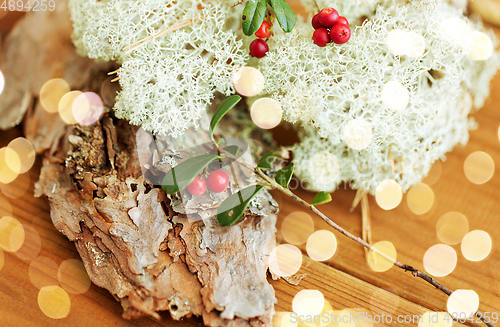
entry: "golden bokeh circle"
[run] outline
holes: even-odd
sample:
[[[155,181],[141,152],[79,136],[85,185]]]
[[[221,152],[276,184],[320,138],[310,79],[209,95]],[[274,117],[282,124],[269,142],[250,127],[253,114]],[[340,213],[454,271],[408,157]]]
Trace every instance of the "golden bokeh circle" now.
[[[11,183],[7,184],[0,183],[0,189],[4,195],[12,199],[17,199],[24,195],[29,189],[31,181],[30,173],[25,173],[17,176],[15,183]]]
[[[80,260],[73,259],[69,259],[62,262],[60,266],[58,272],[58,277],[60,284],[68,293],[75,294],[81,294],[87,292],[91,285],[91,281],[85,269],[83,262]]]
[[[61,99],[58,105],[58,111],[61,118],[66,124],[70,125],[77,124],[78,122],[74,116],[73,113],[73,105],[76,98],[82,94],[82,92],[80,91],[71,91],[67,93],[61,98]]]
[[[459,212],[448,212],[440,217],[436,225],[436,231],[438,239],[442,242],[446,244],[453,245],[460,243],[469,230],[469,224],[466,216]]]
[[[23,260],[32,260],[36,258],[39,254],[41,249],[41,238],[37,230],[33,227],[29,225],[24,225],[25,237],[24,242],[22,246],[19,250],[15,252],[16,256]]]
[[[292,304],[293,311],[299,316],[304,316],[311,315],[309,316],[319,315],[322,311],[325,305],[325,300],[324,296],[320,291],[316,290],[309,289],[305,289],[298,292],[294,297]]]
[[[102,101],[100,97],[96,93],[92,92],[86,92],[78,95],[74,100],[72,106],[72,113],[75,120],[81,125],[87,126],[96,123],[100,118],[103,113],[104,109]]]
[[[279,125],[282,119],[282,109],[281,104],[277,101],[271,98],[260,98],[253,103],[250,110],[251,118],[254,123],[259,127],[263,129],[271,129]]]
[[[455,250],[451,246],[443,244],[438,244],[429,248],[424,255],[423,262],[425,270],[431,275],[438,277],[443,277],[448,275],[455,269],[457,262],[457,255]]]
[[[58,286],[50,285],[52,286],[46,286],[41,288],[38,295],[38,303],[39,307],[44,314],[48,317],[54,319],[61,319],[67,317],[70,311],[71,306],[71,302],[69,296],[65,290]]]
[[[320,261],[325,261],[331,258],[335,253],[337,249],[337,240],[334,234],[327,230],[320,230],[315,232],[308,238],[306,246],[306,250],[308,254],[313,260]]]
[[[255,96],[259,94],[263,90],[265,82],[265,78],[259,70],[253,67],[245,66],[238,69],[235,73],[232,80],[236,92],[244,96],[249,97]]]
[[[10,183],[15,180],[18,176],[21,169],[21,161],[19,157],[15,151],[7,147],[5,147],[0,149],[0,183],[6,184]]]
[[[479,261],[483,260],[488,257],[491,252],[492,248],[492,240],[490,236],[487,232],[480,230],[473,230],[465,235],[462,240],[461,249],[463,255],[467,260],[472,261]]]
[[[302,254],[300,250],[295,246],[288,244],[284,244],[278,246],[272,250],[269,259],[269,268],[271,272],[281,277],[291,276],[298,272],[302,264]]]
[[[375,198],[377,203],[382,209],[387,210],[391,210],[397,207],[401,202],[403,195],[402,190],[400,186],[396,181],[392,180],[385,180],[378,185],[375,192]]]
[[[8,148],[9,148],[16,152],[20,160],[20,164],[19,171],[14,171],[19,174],[22,174],[28,171],[33,165],[35,161],[36,157],[35,149],[31,142],[24,137],[20,137],[13,140],[9,143]],[[12,167],[10,168],[15,170]]]
[[[419,183],[410,188],[407,194],[407,204],[409,208],[414,214],[418,215],[422,215],[430,211],[433,207],[435,198],[433,190],[425,183]]]
[[[59,284],[58,279],[58,266],[51,258],[41,256],[34,259],[31,263],[28,272],[30,280],[35,287],[39,289],[48,286],[55,285]]]
[[[291,312],[277,312],[273,315],[272,322],[272,327],[297,327],[298,325],[298,321],[299,319],[295,313]]]
[[[25,236],[24,228],[22,224],[16,219],[9,216],[5,216],[0,219],[0,246],[4,251],[11,252],[16,252],[23,244]]]
[[[287,215],[282,221],[280,229],[284,240],[289,243],[293,244],[298,245],[305,243],[308,239],[310,235],[314,232],[314,222],[312,218],[308,213],[301,211],[296,211]]]
[[[394,266],[394,262],[397,258],[397,251],[393,243],[389,241],[381,241],[374,244],[373,247],[379,251],[385,254],[386,256],[384,256],[377,252],[372,249],[368,252],[367,257],[367,262],[371,269],[377,272],[384,272],[388,270]],[[389,260],[388,256],[394,260]]]
[[[453,292],[449,297],[447,303],[447,310],[449,314],[462,320],[467,319],[473,315],[478,310],[479,306],[479,296],[475,291],[471,290],[460,289]]]
[[[442,161],[438,160],[439,161],[434,162],[426,177],[424,178],[422,182],[430,186],[435,185],[433,184],[437,183],[441,176],[442,172]]]
[[[64,95],[70,91],[70,88],[68,84],[65,80],[58,78],[47,81],[42,87],[40,93],[40,101],[45,110],[51,113],[57,113],[60,100]]]
[[[476,151],[469,155],[466,159],[464,163],[464,172],[468,180],[475,184],[484,184],[490,180],[494,173],[495,167],[493,159],[487,153],[480,151]]]

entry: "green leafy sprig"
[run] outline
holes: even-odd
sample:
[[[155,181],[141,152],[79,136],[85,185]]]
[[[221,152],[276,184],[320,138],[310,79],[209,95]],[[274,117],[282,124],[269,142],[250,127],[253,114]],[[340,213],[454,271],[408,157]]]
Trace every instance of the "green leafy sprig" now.
[[[291,32],[295,25],[296,21],[296,16],[294,12],[285,0],[248,0],[243,10],[242,17],[242,25],[243,33],[248,36],[251,36],[258,30],[265,18],[268,5],[272,9],[277,20],[280,26],[285,33]]]

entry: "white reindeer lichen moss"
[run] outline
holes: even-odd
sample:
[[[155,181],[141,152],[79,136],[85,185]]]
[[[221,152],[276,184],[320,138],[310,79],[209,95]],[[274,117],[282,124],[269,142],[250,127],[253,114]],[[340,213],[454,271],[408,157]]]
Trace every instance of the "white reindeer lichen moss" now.
[[[212,101],[215,91],[228,95],[234,92],[231,80],[235,70],[244,65],[247,59],[247,51],[243,49],[241,40],[231,22],[236,23],[239,14],[237,10],[229,8],[230,1],[185,0],[181,1],[168,0],[164,1],[143,0],[139,1],[107,0],[71,0],[70,7],[74,28],[73,40],[80,53],[96,59],[115,60],[122,64],[118,75],[122,90],[119,94],[114,109],[117,117],[127,119],[133,124],[138,125],[157,134],[178,136],[188,128],[197,125],[200,115]],[[174,25],[191,19],[195,22],[187,26],[168,33],[127,54],[123,49],[127,46],[146,37],[154,35]]]
[[[483,31],[481,24],[472,22],[462,15],[462,10],[442,1],[425,0],[398,4],[398,1],[377,1],[379,6],[366,6],[361,10],[353,8],[360,1],[318,1],[319,5],[339,8],[340,15],[349,15],[354,20],[366,15],[369,19],[361,26],[352,26],[352,36],[349,42],[341,46],[333,44],[321,49],[311,42],[312,28],[309,20],[298,22],[291,34],[279,33],[269,40],[270,52],[256,64],[267,80],[262,95],[274,98],[282,104],[284,119],[300,126],[301,142],[293,153],[297,176],[312,190],[332,191],[342,182],[348,182],[352,188],[360,188],[373,193],[381,182],[389,179],[396,180],[404,190],[421,181],[426,175],[434,161],[441,158],[458,143],[465,144],[468,140],[468,131],[475,127],[474,119],[467,117],[473,106],[480,109],[489,92],[489,83],[499,66],[499,54],[495,52],[487,61],[474,61],[468,55],[474,43],[459,43],[441,33],[443,20],[454,17],[461,20],[473,31]],[[328,175],[337,170],[337,165],[324,166],[322,171],[312,171],[311,162],[316,154],[325,151],[334,155],[340,160],[340,170],[335,181],[315,177]],[[387,42],[388,34],[395,29],[404,31],[405,36],[411,36],[404,55],[394,55],[389,49]],[[352,122],[360,120],[367,123],[363,128],[354,126]],[[488,33],[490,39],[497,43],[494,33]],[[346,8],[352,8],[353,12],[342,12]],[[317,10],[311,2],[311,12]],[[374,10],[369,16],[367,10]],[[394,171],[390,160],[394,161]]]
[[[116,60],[122,64],[119,75],[122,88],[114,108],[117,115],[156,133],[177,136],[197,122],[217,91],[227,95],[233,92],[232,79],[234,72],[245,64],[257,67],[265,78],[265,86],[259,97],[270,97],[280,103],[284,120],[296,124],[301,140],[294,152],[296,174],[312,190],[333,191],[342,181],[373,194],[382,181],[395,179],[404,191],[422,180],[434,161],[441,158],[457,144],[468,142],[468,131],[476,127],[474,120],[468,116],[472,109],[481,107],[489,93],[489,83],[499,67],[500,54],[492,49],[499,44],[492,32],[486,32],[480,23],[471,21],[463,15],[466,2],[462,0],[316,0],[320,7],[334,7],[351,22],[352,38],[345,44],[321,48],[313,44],[310,20],[298,19],[293,32],[285,34],[277,27],[269,40],[270,52],[260,60],[248,58],[248,44],[254,39],[242,36],[239,23],[242,7],[229,8],[233,1],[199,0],[139,0],[71,0],[70,5],[75,28],[73,38],[79,52],[92,58]],[[187,20],[202,18],[190,25],[161,36],[129,54],[125,54],[124,47]],[[301,0],[311,14],[318,11],[314,0]]]

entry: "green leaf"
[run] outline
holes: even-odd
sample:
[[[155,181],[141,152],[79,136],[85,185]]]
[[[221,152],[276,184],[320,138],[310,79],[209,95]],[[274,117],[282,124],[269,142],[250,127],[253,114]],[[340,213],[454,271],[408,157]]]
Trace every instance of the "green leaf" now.
[[[288,188],[288,184],[289,184],[293,174],[294,168],[294,163],[291,163],[291,164],[280,170],[276,172],[275,179],[277,183],[286,188]]]
[[[219,105],[214,114],[211,120],[210,125],[210,137],[213,138],[213,133],[215,128],[220,121],[226,113],[234,107],[241,99],[242,98],[238,95],[232,95],[227,98]]]
[[[168,194],[174,194],[182,190],[189,185],[197,175],[201,173],[205,167],[218,158],[218,154],[206,154],[190,158],[184,161],[176,166],[167,173],[164,178],[162,184],[162,189]]]
[[[294,12],[285,0],[267,0],[273,9],[276,17],[281,27],[285,33],[291,32],[295,25],[296,21],[296,16]]]
[[[252,199],[263,187],[262,185],[253,185],[242,190],[230,196],[219,206],[217,214],[217,219],[220,225],[224,226],[228,226],[234,224],[243,214],[245,210],[249,203]]]
[[[266,154],[267,155],[262,156],[258,162],[257,167],[260,168],[267,169],[271,169],[273,163],[276,159],[281,150],[278,149]]]
[[[234,156],[238,155],[239,147],[235,145],[230,145],[222,149],[225,151],[233,155]]]
[[[317,193],[313,199],[313,200],[311,203],[311,205],[318,205],[330,202],[331,201],[332,201],[331,195],[329,193],[322,191],[318,193]]]
[[[252,36],[259,28],[261,26],[264,19],[267,8],[266,0],[248,0],[243,11],[242,16],[242,27],[243,33],[247,36]]]

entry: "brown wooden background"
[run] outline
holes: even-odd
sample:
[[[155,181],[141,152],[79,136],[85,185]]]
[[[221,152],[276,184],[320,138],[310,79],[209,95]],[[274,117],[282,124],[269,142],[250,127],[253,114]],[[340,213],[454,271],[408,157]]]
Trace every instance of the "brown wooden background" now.
[[[500,215],[500,175],[497,169],[492,179],[484,185],[474,185],[466,179],[463,170],[464,159],[471,153],[478,150],[486,151],[500,167],[500,144],[498,132],[500,124],[500,73],[492,84],[491,98],[483,109],[474,115],[480,126],[478,130],[471,132],[471,139],[467,147],[458,147],[448,154],[446,161],[442,163],[442,174],[438,182],[432,186],[436,197],[436,204],[433,214],[423,221],[410,213],[405,203],[406,195],[398,209],[384,211],[370,198],[374,241],[387,240],[392,241],[398,251],[398,260],[423,269],[422,256],[430,246],[439,243],[435,230],[436,222],[441,215],[450,211],[460,211],[468,217],[470,230],[479,229],[487,231],[493,239],[493,251],[488,258],[480,262],[466,261],[461,254],[459,245],[454,246],[458,254],[458,265],[451,275],[438,279],[452,289],[474,289],[480,296],[480,310],[500,313]],[[275,311],[292,311],[291,303],[295,294],[302,289],[316,289],[322,292],[335,310],[350,308],[363,309],[375,314],[392,312],[394,317],[401,314],[421,314],[426,311],[445,311],[447,297],[427,284],[396,268],[383,273],[374,273],[365,262],[363,249],[358,245],[336,233],[339,246],[334,257],[325,263],[316,262],[304,256],[303,265],[299,273],[306,273],[307,277],[297,286],[293,286],[282,280],[272,282],[278,299]],[[93,285],[85,294],[71,296],[71,312],[67,318],[59,320],[50,319],[43,314],[37,304],[38,289],[32,285],[28,276],[29,261],[24,261],[11,253],[5,252],[5,263],[0,272],[0,326],[202,326],[199,319],[188,319],[178,322],[172,321],[168,314],[163,314],[160,322],[147,317],[134,321],[126,321],[121,318],[121,307],[108,292]],[[42,238],[42,249],[39,255],[51,258],[58,264],[70,258],[79,258],[75,247],[51,225],[48,205],[45,198],[33,198],[33,186],[38,176],[40,164],[39,158],[35,166],[11,185],[14,190],[29,178],[29,190],[20,198],[13,200],[0,194],[1,198],[8,199],[13,209],[13,216],[24,224],[34,226]],[[331,218],[354,234],[361,235],[361,215],[359,207],[353,214],[348,210],[355,194],[352,190],[340,190],[332,194],[334,202],[320,207]],[[305,211],[294,203],[276,194],[281,206],[278,225],[291,211]],[[9,131],[0,132],[0,147],[6,146],[10,140],[22,134],[17,128]],[[2,35],[17,15],[9,15],[0,22]],[[315,218],[315,229],[328,229],[325,223]],[[299,190],[297,194],[310,201],[313,194]],[[0,210],[0,217],[8,213],[3,206]]]

